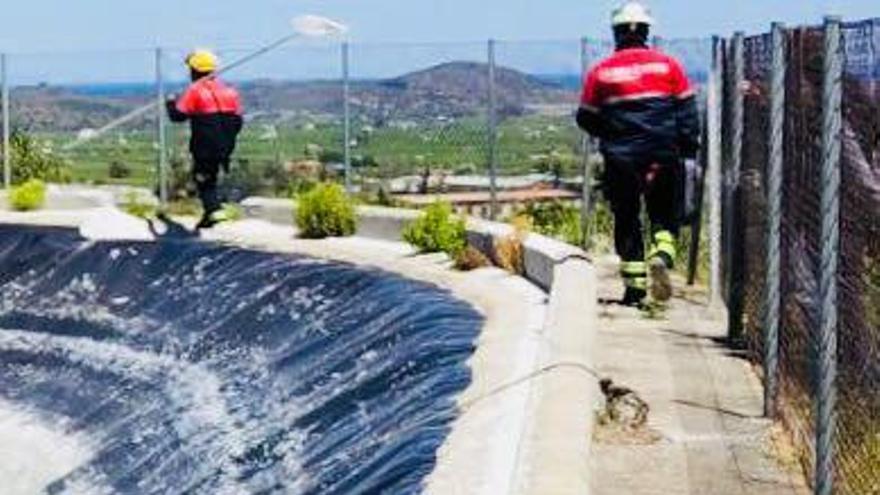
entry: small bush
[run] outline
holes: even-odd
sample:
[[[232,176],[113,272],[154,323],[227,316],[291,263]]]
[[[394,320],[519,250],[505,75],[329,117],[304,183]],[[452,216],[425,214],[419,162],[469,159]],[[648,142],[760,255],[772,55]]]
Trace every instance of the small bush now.
[[[247,197],[255,195],[261,192],[264,188],[264,175],[266,168],[261,171],[259,166],[257,166],[247,159],[238,159],[236,162],[231,164],[229,172],[222,180],[222,186],[227,196],[230,200],[239,201]]]
[[[46,196],[46,186],[43,181],[36,179],[31,179],[26,182],[18,186],[12,188],[9,194],[9,203],[13,210],[20,211],[30,211],[39,209],[44,205]]]
[[[245,215],[244,210],[238,204],[234,203],[224,203],[222,206],[222,210],[226,218],[230,221],[238,221],[244,219]]]
[[[471,245],[469,245],[454,259],[454,265],[457,270],[468,271],[491,266],[492,264],[488,257]]]
[[[609,205],[605,202],[597,202],[594,206],[587,228],[587,246],[590,251],[597,253],[609,253],[613,251],[614,247],[614,216]]]
[[[125,196],[124,200],[120,206],[123,211],[133,216],[144,219],[150,219],[155,217],[157,213],[157,209],[155,205],[143,200],[135,191],[129,191]]]
[[[450,255],[455,260],[467,246],[465,221],[454,214],[451,206],[447,203],[437,202],[427,207],[418,219],[406,226],[403,232],[403,239],[417,248],[422,253],[444,252]]]
[[[183,199],[178,199],[167,203],[164,207],[164,213],[173,216],[197,216],[202,214],[202,208],[200,203],[198,200],[191,198],[187,198]]]
[[[196,193],[195,186],[192,180],[192,174],[189,160],[180,155],[173,155],[169,161],[170,174],[169,175],[169,198],[173,201],[183,201],[188,200],[194,197]]]
[[[123,179],[128,178],[132,175],[132,171],[130,167],[123,162],[114,160],[109,166],[108,173],[109,177],[113,179]]]
[[[558,239],[573,245],[581,245],[583,238],[581,226],[580,212],[577,207],[557,201],[545,203],[532,203],[526,206],[522,215],[530,218],[536,231],[541,234]]]
[[[287,195],[297,198],[315,189],[319,183],[317,181],[307,178],[294,178],[287,184],[286,189]]]
[[[321,183],[310,191],[299,196],[297,201],[296,216],[295,220],[302,237],[315,239],[340,236],[348,236],[354,234],[356,230],[356,214],[354,202],[346,196],[344,189],[340,185],[333,183]]]
[[[495,241],[495,250],[498,266],[514,274],[521,275],[525,273],[525,254],[524,243],[525,239],[532,227],[531,218],[523,216],[517,216],[512,221],[514,232],[504,238]]]
[[[32,179],[36,179],[46,182],[68,182],[70,178],[70,173],[63,159],[53,153],[49,147],[28,134],[16,130],[11,136],[10,143],[11,155],[14,166],[12,170],[12,184],[23,184]]]

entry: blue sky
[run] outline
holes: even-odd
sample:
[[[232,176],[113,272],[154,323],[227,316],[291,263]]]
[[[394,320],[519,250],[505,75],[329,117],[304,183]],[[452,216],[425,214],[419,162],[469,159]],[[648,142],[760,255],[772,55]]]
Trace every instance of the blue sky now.
[[[249,45],[271,37],[286,30],[284,20],[300,13],[320,13],[344,20],[352,26],[352,39],[366,41],[443,41],[479,40],[491,37],[506,39],[551,39],[606,35],[608,12],[618,1],[570,0],[150,0],[7,0],[2,8],[3,20],[0,30],[0,50],[31,51],[148,47],[159,41],[174,45]],[[824,13],[834,11],[851,18],[880,16],[880,4],[875,0],[700,0],[654,0],[648,2],[660,22],[659,33],[667,36],[686,37],[728,32],[738,28],[757,31],[775,20],[793,22],[818,21]]]
[[[343,20],[351,26],[350,38],[355,42],[379,43],[384,42],[477,41],[491,37],[510,40],[574,39],[580,36],[607,37],[609,11],[618,1],[566,0],[159,0],[144,1],[122,0],[6,0],[2,9],[2,26],[0,30],[0,50],[14,53],[63,52],[50,58],[59,66],[79,57],[82,61],[80,70],[86,73],[85,65],[94,65],[91,72],[112,77],[125,65],[148,63],[149,57],[141,54],[131,56],[120,53],[108,55],[98,64],[96,51],[147,48],[159,44],[183,48],[193,46],[224,47],[249,47],[275,38],[288,30],[286,19],[302,13],[317,13]],[[738,28],[753,32],[765,29],[773,19],[795,24],[820,21],[824,13],[834,12],[853,20],[880,15],[880,2],[875,0],[701,0],[648,0],[659,21],[657,34],[666,37],[702,37],[714,33],[727,34]],[[43,57],[29,56],[19,63],[20,72],[29,67],[34,74],[20,79],[41,78],[48,69]],[[394,58],[394,49],[384,51],[382,58]],[[327,62],[325,70],[330,72],[332,64]],[[53,74],[45,73],[47,79],[55,78]]]

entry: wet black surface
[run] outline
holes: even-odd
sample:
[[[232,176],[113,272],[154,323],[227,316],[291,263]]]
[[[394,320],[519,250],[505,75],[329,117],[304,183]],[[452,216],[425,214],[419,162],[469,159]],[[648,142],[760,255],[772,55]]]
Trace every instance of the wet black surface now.
[[[46,488],[51,494],[99,490],[120,493],[418,493],[455,416],[454,397],[470,383],[466,363],[483,320],[473,309],[438,288],[382,272],[295,256],[261,253],[185,239],[153,243],[87,243],[69,230],[0,226],[0,396],[46,418],[67,417],[70,433],[89,438],[95,456]]]

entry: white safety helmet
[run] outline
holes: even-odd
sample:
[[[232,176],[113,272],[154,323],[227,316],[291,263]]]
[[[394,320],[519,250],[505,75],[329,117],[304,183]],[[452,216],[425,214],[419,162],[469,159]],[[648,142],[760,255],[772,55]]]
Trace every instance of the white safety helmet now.
[[[612,25],[615,26],[640,24],[644,24],[650,26],[654,24],[654,20],[649,9],[644,5],[638,2],[631,1],[624,4],[613,11],[612,16]]]

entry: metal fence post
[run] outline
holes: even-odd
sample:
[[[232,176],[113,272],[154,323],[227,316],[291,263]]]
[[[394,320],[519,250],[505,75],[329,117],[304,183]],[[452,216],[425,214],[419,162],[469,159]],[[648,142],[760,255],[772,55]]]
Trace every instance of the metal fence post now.
[[[488,148],[490,191],[490,219],[495,220],[498,213],[497,168],[497,126],[495,77],[496,67],[495,51],[496,43],[494,39],[490,39],[488,44]]]
[[[590,134],[584,133],[582,137],[581,148],[582,146],[582,174],[583,180],[581,190],[581,220],[582,248],[586,250],[591,247],[592,235],[591,223],[592,207],[592,200],[591,179],[593,175],[593,170],[591,157],[592,153],[592,144]],[[580,47],[581,67],[581,74],[585,75],[589,69],[589,40],[586,38],[582,38]]]
[[[11,161],[10,136],[10,98],[8,78],[8,57],[5,53],[0,55],[0,76],[2,87],[2,123],[3,179],[4,187],[8,190],[11,186]]]
[[[160,203],[164,207],[168,201],[167,158],[165,106],[165,94],[164,79],[162,67],[163,63],[163,52],[162,48],[156,48],[155,53],[156,88],[158,105],[156,119],[158,148],[157,153],[158,191]]]
[[[880,91],[878,91],[878,79],[880,79],[880,48],[877,43],[880,38],[880,19],[875,19],[871,24],[870,45],[869,43],[873,68],[870,74],[870,95],[876,101],[880,101]],[[880,146],[875,146],[874,153],[869,159],[876,161],[880,159]],[[874,124],[876,129],[880,129],[880,111],[874,113]]]
[[[710,78],[708,82],[707,99],[707,128],[708,166],[707,175],[708,187],[710,262],[710,302],[715,305],[721,301],[722,276],[721,272],[722,210],[722,176],[721,172],[722,152],[722,110],[721,105],[723,80],[722,71],[722,45],[721,38],[713,35],[712,42],[712,57]]]
[[[786,46],[784,26],[780,23],[773,23],[771,32],[772,56],[770,76],[770,119],[768,160],[767,169],[767,192],[768,218],[766,228],[766,250],[767,262],[765,274],[764,309],[764,398],[764,413],[766,417],[772,418],[776,416],[776,402],[778,386],[778,362],[780,307],[780,233],[781,223],[783,156],[785,108]]]
[[[730,110],[731,138],[727,180],[729,217],[729,235],[727,241],[727,269],[729,280],[728,309],[728,337],[731,342],[737,343],[742,341],[743,333],[742,311],[743,307],[742,258],[742,250],[737,248],[736,244],[741,238],[742,221],[739,200],[739,185],[742,163],[742,150],[744,130],[744,101],[743,86],[745,81],[744,70],[744,32],[737,32],[733,36],[731,50],[731,103]]]
[[[836,17],[826,17],[824,29],[824,49],[822,109],[821,215],[821,236],[822,242],[819,281],[820,314],[817,339],[818,349],[816,404],[816,442],[815,493],[819,495],[832,495],[834,486],[836,374],[838,309],[837,276],[840,236],[839,227],[841,170],[842,92],[843,60],[841,37],[841,20]]]
[[[345,188],[348,193],[352,193],[351,162],[351,131],[350,108],[350,77],[349,42],[343,42],[341,47],[343,90],[343,124],[344,154],[344,174]]]

